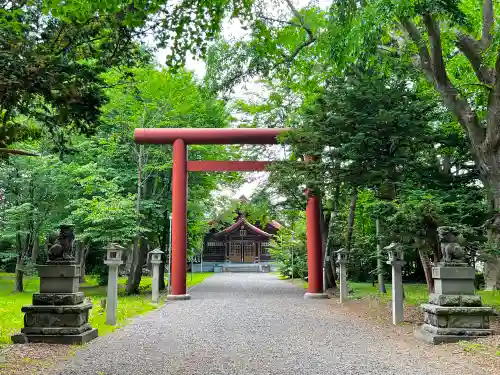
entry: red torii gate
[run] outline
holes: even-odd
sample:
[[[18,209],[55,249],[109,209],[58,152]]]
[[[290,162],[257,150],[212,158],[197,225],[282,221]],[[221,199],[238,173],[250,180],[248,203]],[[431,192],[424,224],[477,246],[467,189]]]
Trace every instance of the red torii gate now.
[[[187,152],[187,144],[277,144],[277,137],[290,129],[227,128],[143,128],[135,130],[134,137],[136,144],[173,144],[172,201],[172,261],[171,294],[167,299],[176,300],[188,300],[191,296],[186,293],[186,262],[187,240],[187,171],[263,171],[270,162],[258,161],[188,161]],[[322,242],[320,228],[320,200],[317,196],[308,194],[306,212],[307,247],[308,259],[308,293],[304,294],[306,298],[327,298],[323,292],[322,261]]]

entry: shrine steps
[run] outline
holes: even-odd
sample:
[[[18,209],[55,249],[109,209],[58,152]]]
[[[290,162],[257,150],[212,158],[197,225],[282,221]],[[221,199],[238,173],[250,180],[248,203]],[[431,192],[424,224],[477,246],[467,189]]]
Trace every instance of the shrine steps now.
[[[223,265],[223,272],[265,272],[265,270],[269,268],[265,265],[257,263],[227,263]]]

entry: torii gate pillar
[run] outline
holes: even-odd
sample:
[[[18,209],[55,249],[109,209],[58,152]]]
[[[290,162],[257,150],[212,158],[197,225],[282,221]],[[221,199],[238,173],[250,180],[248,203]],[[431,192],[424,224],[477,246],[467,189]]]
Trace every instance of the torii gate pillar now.
[[[187,238],[187,147],[184,139],[176,139],[173,143],[173,160],[172,183],[172,244],[171,248],[172,254],[172,262],[171,269],[172,275],[170,278],[172,284],[170,289],[171,294],[166,297],[169,299],[186,300],[191,298],[186,292],[186,268]]]
[[[323,292],[322,258],[322,245],[323,247],[320,225],[320,217],[321,213],[320,208],[321,203],[319,197],[315,195],[311,195],[307,190],[306,223],[307,243],[308,265],[308,291],[304,296],[305,298],[318,299],[328,298],[327,294]]]

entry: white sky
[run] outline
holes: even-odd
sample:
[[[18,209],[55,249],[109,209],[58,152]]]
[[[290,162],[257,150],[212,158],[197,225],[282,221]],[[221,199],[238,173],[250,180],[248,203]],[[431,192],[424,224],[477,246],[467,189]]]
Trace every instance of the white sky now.
[[[243,195],[249,198],[259,185],[266,183],[268,176],[268,172],[255,172],[251,173],[245,173],[244,176],[247,180],[235,193],[223,190],[217,194],[225,195],[236,198]],[[262,84],[254,81],[247,81],[235,88],[233,93],[231,99],[248,99],[253,96],[252,93],[262,93],[266,91]],[[243,30],[241,23],[237,20],[226,20],[223,25],[223,37],[228,40],[239,40],[244,39],[247,35],[248,31]],[[201,79],[205,76],[206,69],[204,61],[194,59],[188,55],[185,67],[187,71],[192,71],[197,79]],[[331,4],[331,0],[291,0],[295,7],[299,9],[313,3],[320,6],[325,9]],[[276,3],[269,0],[264,0],[270,14],[273,15],[281,10],[276,8]],[[164,64],[166,60],[167,50],[159,50],[156,54],[156,58],[160,64]],[[277,158],[285,158],[284,151],[278,147],[277,152]],[[280,3],[287,9],[287,6],[284,1]]]

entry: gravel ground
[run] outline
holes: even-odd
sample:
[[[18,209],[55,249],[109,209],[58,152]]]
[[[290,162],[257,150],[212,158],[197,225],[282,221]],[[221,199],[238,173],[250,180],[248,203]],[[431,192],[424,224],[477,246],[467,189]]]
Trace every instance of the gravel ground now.
[[[58,375],[107,375],[176,374],[181,375],[210,374],[245,375],[249,374],[310,375],[328,374],[359,375],[369,374],[386,375],[394,374],[453,375],[465,370],[469,374],[488,374],[482,370],[453,360],[445,361],[441,358],[425,359],[410,345],[388,337],[361,320],[353,320],[328,308],[328,300],[303,300],[304,291],[269,274],[221,273],[213,276],[191,290],[192,300],[173,302],[145,316],[134,319],[132,323],[110,335],[97,339],[79,351],[73,359],[58,369]]]

